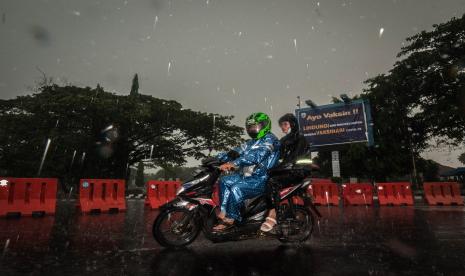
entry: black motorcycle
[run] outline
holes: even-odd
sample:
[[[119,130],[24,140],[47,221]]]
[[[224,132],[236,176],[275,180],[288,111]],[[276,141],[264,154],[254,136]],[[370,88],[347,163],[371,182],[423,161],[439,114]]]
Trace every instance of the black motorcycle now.
[[[314,228],[315,216],[321,217],[306,190],[311,183],[312,166],[308,160],[298,160],[286,168],[281,168],[277,173],[270,171],[270,177],[267,184],[270,188],[270,192],[265,194],[245,201],[241,210],[242,222],[235,221],[235,226],[224,231],[213,231],[213,227],[218,223],[217,213],[220,207],[213,199],[214,187],[222,173],[218,167],[223,163],[213,157],[203,161],[201,168],[194,172],[194,177],[183,184],[177,192],[176,198],[160,207],[160,213],[155,220],[153,226],[153,235],[159,244],[166,247],[180,247],[185,246],[193,242],[202,230],[206,238],[214,242],[221,242],[255,238],[259,238],[264,234],[258,229],[265,220],[268,210],[267,200],[272,199],[272,203],[277,211],[277,224],[272,235],[282,242],[305,242],[311,235]],[[284,179],[288,176],[291,181],[278,181]]]

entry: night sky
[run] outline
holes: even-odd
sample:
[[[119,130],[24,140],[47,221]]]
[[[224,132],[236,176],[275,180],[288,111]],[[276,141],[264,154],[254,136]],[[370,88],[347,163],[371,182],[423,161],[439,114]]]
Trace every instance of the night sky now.
[[[332,96],[344,93],[351,95],[359,94],[365,86],[362,81],[390,70],[406,38],[423,30],[430,30],[433,24],[444,22],[465,12],[465,0],[358,0],[351,1],[269,0],[103,0],[99,1],[91,0],[1,0],[0,8],[0,98],[5,99],[31,93],[31,89],[41,77],[41,70],[61,84],[65,83],[94,87],[99,83],[108,91],[128,95],[134,73],[138,73],[141,93],[178,101],[187,108],[236,116],[234,122],[241,125],[248,114],[260,110],[271,115],[275,124],[281,114],[294,111],[299,94],[304,100],[309,98],[318,104],[328,104]],[[447,165],[460,166],[457,155],[465,150],[457,149],[450,154],[448,148],[434,150],[423,155]],[[281,137],[279,129],[275,127],[274,132]]]

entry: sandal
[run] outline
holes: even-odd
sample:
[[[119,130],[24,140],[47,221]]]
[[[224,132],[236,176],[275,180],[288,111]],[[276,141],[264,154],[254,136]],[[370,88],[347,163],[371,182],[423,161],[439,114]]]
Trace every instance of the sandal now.
[[[276,219],[275,219],[271,217],[267,217],[264,223],[263,222],[260,228],[260,232],[261,231],[266,233],[271,231],[277,223]]]
[[[222,232],[232,228],[234,225],[234,221],[221,220],[221,221],[212,228],[212,232]]]

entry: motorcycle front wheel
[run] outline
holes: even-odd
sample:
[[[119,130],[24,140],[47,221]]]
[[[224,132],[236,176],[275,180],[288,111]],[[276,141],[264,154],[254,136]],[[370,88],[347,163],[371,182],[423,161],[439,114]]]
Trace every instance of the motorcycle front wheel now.
[[[201,226],[194,213],[184,208],[170,208],[161,212],[154,221],[152,232],[155,239],[159,244],[165,247],[183,247],[188,245],[194,241],[198,235],[201,229]]]

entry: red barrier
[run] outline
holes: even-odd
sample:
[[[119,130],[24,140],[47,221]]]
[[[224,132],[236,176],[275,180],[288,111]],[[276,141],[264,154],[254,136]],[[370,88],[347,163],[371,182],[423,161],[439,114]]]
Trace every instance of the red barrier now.
[[[86,213],[96,210],[103,212],[107,212],[111,209],[117,209],[118,211],[122,211],[126,210],[125,193],[125,180],[115,179],[80,179],[79,200],[77,206],[81,212]]]
[[[151,180],[147,182],[147,194],[146,199],[152,209],[157,209],[162,205],[168,202],[176,197],[176,192],[179,188],[181,186],[181,182],[177,181],[163,181]]]
[[[58,179],[49,178],[0,178],[0,216],[5,216],[11,213],[19,213],[22,215],[32,215],[33,213],[54,214],[56,207],[56,196]]]
[[[460,188],[459,183],[453,182],[425,182],[423,185],[426,202],[430,205],[464,205],[464,201],[460,193]]]
[[[378,183],[377,188],[379,204],[382,205],[413,205],[414,203],[413,194],[411,188],[411,184],[408,182],[396,182],[394,183]]]
[[[343,190],[343,199],[344,205],[373,205],[373,186],[369,183],[354,183],[350,184],[342,184]]]
[[[332,205],[339,206],[339,190],[337,184],[333,183],[329,180],[323,179],[312,179],[312,183],[309,187],[308,191],[312,196],[314,200],[314,205]]]

